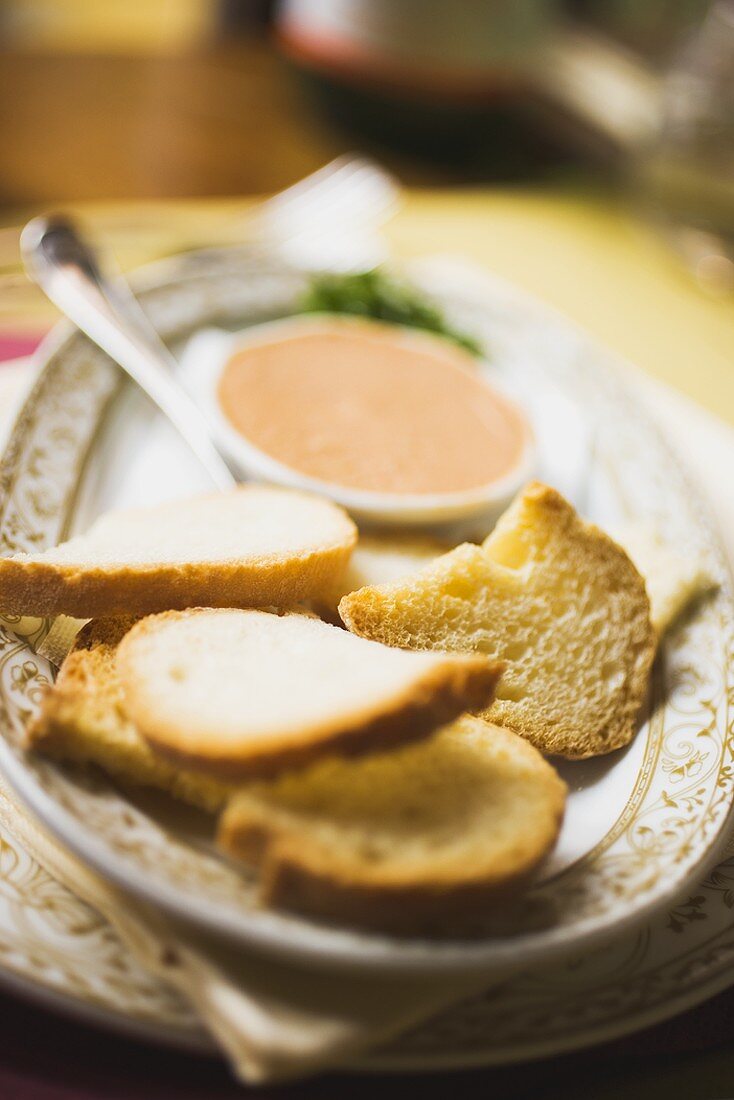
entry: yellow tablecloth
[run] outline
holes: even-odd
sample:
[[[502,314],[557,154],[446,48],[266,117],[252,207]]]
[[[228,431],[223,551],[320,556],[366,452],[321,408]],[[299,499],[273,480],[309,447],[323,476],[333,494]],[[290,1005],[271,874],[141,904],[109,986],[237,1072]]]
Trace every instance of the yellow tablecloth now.
[[[553,305],[592,332],[600,341],[659,379],[668,383],[734,424],[734,299],[715,299],[702,292],[658,233],[620,205],[608,200],[538,192],[484,190],[454,193],[413,193],[389,230],[397,252],[404,256],[445,249],[462,252]]]
[[[399,258],[440,251],[461,252],[537,295],[579,322],[605,344],[656,377],[670,384],[734,424],[734,299],[715,299],[701,291],[657,232],[614,199],[568,192],[524,189],[455,189],[443,191],[412,191],[405,194],[403,207],[388,228],[390,240]],[[80,205],[74,209],[117,253],[124,268],[131,267],[189,243],[231,238],[252,200],[228,200]],[[6,328],[23,309],[35,322],[48,315],[44,302],[21,291],[16,301],[10,293],[0,305],[0,322]],[[13,247],[13,233],[3,231],[3,254]],[[14,219],[18,221],[36,211],[25,211]]]

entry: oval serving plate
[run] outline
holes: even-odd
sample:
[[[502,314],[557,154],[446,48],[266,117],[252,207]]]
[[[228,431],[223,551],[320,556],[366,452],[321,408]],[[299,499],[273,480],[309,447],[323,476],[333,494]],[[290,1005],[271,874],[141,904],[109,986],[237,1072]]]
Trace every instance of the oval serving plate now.
[[[648,717],[631,747],[610,757],[562,767],[573,792],[558,849],[512,919],[512,930],[488,932],[484,914],[478,912],[476,937],[435,941],[374,936],[257,908],[252,877],[218,857],[211,846],[211,827],[154,799],[128,796],[103,776],[52,763],[23,751],[23,729],[53,671],[33,650],[47,627],[43,621],[0,633],[0,767],[17,792],[60,839],[109,878],[164,909],[250,946],[323,965],[379,968],[389,971],[487,970],[497,975],[618,930],[676,893],[716,852],[732,801],[732,733],[729,713],[732,612],[730,579],[720,547],[690,486],[605,355],[569,325],[508,287],[490,282],[480,291],[437,279],[428,277],[454,321],[485,341],[494,371],[526,403],[535,419],[543,476],[571,496],[584,512],[607,526],[632,517],[652,522],[668,541],[705,558],[721,587],[670,633],[656,666]],[[117,369],[80,335],[63,329],[43,349],[44,368],[15,427],[0,478],[0,552],[51,545],[104,509],[194,492],[205,482],[167,427],[130,388],[121,392]],[[157,265],[137,286],[156,326],[174,346],[205,325],[236,328],[293,311],[304,276],[236,250],[204,253]]]

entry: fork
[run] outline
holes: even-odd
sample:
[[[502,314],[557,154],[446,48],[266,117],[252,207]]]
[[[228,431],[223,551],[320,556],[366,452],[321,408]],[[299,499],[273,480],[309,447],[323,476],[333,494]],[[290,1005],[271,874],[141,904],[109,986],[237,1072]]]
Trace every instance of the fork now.
[[[345,155],[334,160],[316,172],[262,203],[251,215],[249,226],[254,241],[282,252],[301,266],[337,268],[342,271],[361,270],[374,266],[386,256],[378,230],[396,210],[399,202],[399,187],[396,180],[377,164],[367,158]]]
[[[216,229],[183,241],[180,233],[165,231],[158,235],[152,250],[157,258],[205,247],[228,245],[244,240],[283,253],[295,262],[305,262],[305,266],[329,267],[331,258],[340,270],[355,270],[373,266],[386,256],[378,232],[399,206],[399,186],[394,177],[369,158],[346,154],[330,162],[315,172],[243,213],[227,216]],[[0,288],[10,290],[27,286],[18,246],[22,227],[0,227]],[[327,241],[325,263],[323,249],[318,247]]]

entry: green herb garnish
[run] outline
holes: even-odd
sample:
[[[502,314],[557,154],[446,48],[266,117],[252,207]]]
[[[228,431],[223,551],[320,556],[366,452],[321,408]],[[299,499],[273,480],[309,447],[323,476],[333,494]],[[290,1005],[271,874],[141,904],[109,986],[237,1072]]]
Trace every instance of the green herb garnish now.
[[[377,269],[357,274],[339,275],[320,275],[313,278],[301,302],[302,312],[331,312],[369,317],[392,323],[420,329],[439,334],[477,356],[483,354],[481,344],[474,338],[453,328],[436,305],[413,286]]]

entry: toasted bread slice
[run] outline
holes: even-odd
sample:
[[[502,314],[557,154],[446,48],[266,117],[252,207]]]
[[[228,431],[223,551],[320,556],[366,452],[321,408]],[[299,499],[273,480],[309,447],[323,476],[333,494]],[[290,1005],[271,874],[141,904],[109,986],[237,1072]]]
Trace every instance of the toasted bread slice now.
[[[158,752],[182,764],[229,780],[274,774],[286,768],[299,767],[326,753],[357,754],[419,738],[468,709],[489,705],[503,666],[486,658],[459,655],[402,653],[355,637],[340,628],[297,614],[276,615],[258,611],[198,609],[149,617],[133,627],[120,644],[116,659],[127,711],[138,729]]]
[[[115,670],[115,653],[120,640],[133,624],[134,619],[100,619],[83,627],[72,650],[63,662],[55,684],[47,692],[38,715],[30,724],[27,733],[29,744],[45,754],[62,759],[98,765],[114,777],[133,784],[161,789],[184,801],[209,811],[218,810],[234,789],[209,777],[181,770],[157,757],[136,730],[126,714],[121,686]]]
[[[570,504],[554,490],[534,482],[521,493],[482,546],[463,544],[403,582],[363,589],[342,599],[339,610],[346,625],[358,635],[398,647],[482,653],[508,664],[493,705],[480,713],[524,736],[543,751],[576,759],[606,753],[626,744],[634,734],[637,716],[645,695],[656,643],[644,581],[624,551],[595,526],[581,521]]]
[[[646,525],[630,522],[614,531],[615,538],[625,549],[645,580],[651,607],[651,619],[658,638],[662,637],[684,611],[698,597],[715,588],[717,583],[702,560],[696,556],[685,556],[674,547],[664,542],[654,530]]]
[[[0,558],[0,607],[4,612],[44,616],[62,614],[84,618],[136,614],[201,605],[220,607],[288,605],[329,591],[346,566],[358,533],[353,523],[339,507],[324,499],[308,494],[249,485],[227,492],[166,503],[155,507],[108,513],[97,521],[87,533],[44,552]]]
[[[353,761],[333,758],[320,762],[305,772],[241,789],[229,803],[220,821],[219,842],[229,853],[260,869],[262,902],[369,927],[419,930],[423,925],[468,914],[520,888],[556,841],[563,814],[566,788],[554,770],[533,747],[509,731],[466,716],[419,744]]]
[[[446,553],[454,544],[441,542],[437,539],[426,536],[390,532],[386,533],[360,534],[346,570],[322,600],[320,604],[325,616],[338,621],[338,604],[342,597],[362,587],[390,582],[412,574],[440,555]]]

